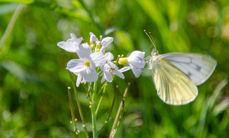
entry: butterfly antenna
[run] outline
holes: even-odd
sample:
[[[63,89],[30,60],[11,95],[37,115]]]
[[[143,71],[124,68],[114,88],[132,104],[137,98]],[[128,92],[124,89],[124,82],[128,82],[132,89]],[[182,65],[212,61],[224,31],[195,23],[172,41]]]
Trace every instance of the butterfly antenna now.
[[[148,37],[153,45],[154,49],[157,50],[155,42],[154,42],[152,37],[149,33],[151,32],[148,33],[145,29],[144,31],[145,33]]]

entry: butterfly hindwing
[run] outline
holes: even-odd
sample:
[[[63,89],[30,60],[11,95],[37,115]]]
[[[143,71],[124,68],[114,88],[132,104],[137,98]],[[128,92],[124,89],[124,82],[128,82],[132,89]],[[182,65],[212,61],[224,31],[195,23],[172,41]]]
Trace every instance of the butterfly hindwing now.
[[[156,89],[157,89],[157,93],[161,100],[163,100],[165,103],[175,105],[179,105],[186,104],[194,100],[198,94],[198,90],[196,86],[192,80],[176,67],[172,64],[170,63],[166,60],[162,58],[153,61],[152,63],[153,81],[154,81]]]

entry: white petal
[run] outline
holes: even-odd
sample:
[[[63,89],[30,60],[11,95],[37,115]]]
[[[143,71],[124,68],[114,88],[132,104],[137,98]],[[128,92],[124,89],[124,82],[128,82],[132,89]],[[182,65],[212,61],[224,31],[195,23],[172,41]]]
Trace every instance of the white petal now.
[[[91,32],[90,33],[90,41],[91,43],[94,42],[98,41],[97,37]]]
[[[113,72],[112,73],[123,79],[125,78],[122,72],[117,70],[113,70]]]
[[[83,65],[84,61],[81,59],[74,59],[70,60],[67,64],[67,69],[72,72],[76,74],[81,72],[81,71],[85,70],[85,66]]]
[[[83,39],[82,37],[78,38],[76,38],[76,37],[73,33],[69,34],[71,35],[71,38],[66,41],[62,41],[57,43],[58,46],[68,52],[76,52],[77,47],[78,47]]]
[[[112,62],[108,62],[108,63],[112,69],[118,70],[118,69],[117,65]]]
[[[111,52],[107,52],[105,55],[106,60],[110,61],[114,59],[114,57],[112,53]]]
[[[105,37],[104,40],[103,38],[101,42],[102,46],[107,47],[111,42],[112,44],[113,38],[111,37]]]
[[[100,51],[101,52],[105,53],[106,49],[111,42],[112,44],[113,38],[111,37],[107,37],[103,39],[102,40],[102,41],[97,43],[97,44],[101,44],[102,45],[102,49],[101,47]]]
[[[98,76],[96,70],[93,68],[87,68],[84,73],[83,78],[84,76],[85,81],[90,82],[95,82],[97,80]]]
[[[110,71],[111,69],[110,65],[109,64],[105,64],[101,69],[104,71]]]
[[[82,80],[82,74],[79,74],[77,78],[76,85],[78,88]]]
[[[137,79],[140,75],[142,71],[141,69],[137,68],[131,68],[136,78],[137,76]]]
[[[112,82],[113,78],[111,74],[109,73],[111,72],[105,71],[104,74],[105,81],[106,79],[108,82]]]
[[[79,57],[82,58],[89,58],[91,53],[92,53],[92,51],[89,45],[87,44],[89,43],[84,43],[78,46],[76,51]]]
[[[101,47],[100,52],[105,53],[106,49],[106,47],[102,46],[102,49]]]
[[[128,59],[129,64],[132,64],[134,67],[139,68],[144,68],[145,64],[145,62],[144,58],[145,52],[137,51],[133,51],[127,59]]]
[[[95,64],[96,67],[100,67],[104,65],[106,62],[105,55],[104,57],[103,53],[99,52],[95,52],[95,53],[90,54],[90,56],[92,60]]]
[[[130,70],[131,69],[130,66],[126,66],[118,70],[121,72],[124,72]]]

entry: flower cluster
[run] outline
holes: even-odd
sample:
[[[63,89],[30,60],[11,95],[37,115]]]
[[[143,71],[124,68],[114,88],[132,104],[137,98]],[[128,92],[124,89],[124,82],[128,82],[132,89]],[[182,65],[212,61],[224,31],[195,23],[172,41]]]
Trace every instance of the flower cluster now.
[[[98,39],[94,34],[90,32],[90,43],[82,43],[83,39],[82,37],[78,38],[72,33],[70,34],[71,38],[66,41],[62,41],[57,44],[58,46],[68,52],[76,53],[77,54],[79,58],[77,59],[71,59],[67,64],[67,69],[79,77],[77,77],[76,86],[78,87],[82,81],[84,83],[89,82],[93,82],[97,81],[100,76],[102,77],[101,82],[107,81],[111,83],[115,75],[123,79],[124,79],[124,77],[123,72],[127,71],[131,69],[136,77],[139,77],[141,73],[142,67],[143,69],[145,64],[144,57],[145,53],[140,51],[134,51],[126,58],[122,57],[118,57],[118,59],[114,61],[114,57],[112,53],[108,52],[106,52],[106,48],[112,43],[113,39],[112,37],[107,37]],[[122,65],[124,65],[124,67],[120,69],[118,68],[117,64]]]

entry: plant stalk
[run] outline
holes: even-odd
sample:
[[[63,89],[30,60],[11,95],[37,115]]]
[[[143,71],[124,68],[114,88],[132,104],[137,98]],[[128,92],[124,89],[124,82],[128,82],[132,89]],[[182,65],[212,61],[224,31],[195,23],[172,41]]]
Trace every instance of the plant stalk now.
[[[77,136],[78,133],[77,127],[75,119],[74,106],[72,100],[71,91],[71,87],[68,87],[68,92],[69,104],[72,118],[72,122],[74,126],[74,131]]]
[[[109,137],[109,138],[113,138],[115,135],[117,131],[116,127],[117,127],[118,122],[120,118],[120,115],[124,108],[125,97],[126,97],[128,90],[128,85],[123,94],[123,96],[119,106],[115,119],[113,124],[112,127]]]
[[[96,117],[98,113],[98,112],[100,108],[100,106],[104,96],[105,91],[106,93],[107,85],[108,85],[107,82],[105,82],[102,88],[102,93],[100,97],[99,101],[96,108],[95,115]]]
[[[94,82],[94,87],[92,91],[93,91],[91,94],[91,99],[90,103],[91,113],[92,124],[92,128],[93,138],[97,138],[97,134],[96,123],[96,113],[94,98],[97,91],[97,82]]]
[[[74,84],[73,78],[71,72],[68,71],[69,75],[71,79],[72,84],[74,89],[74,92],[77,104],[78,109],[82,123],[86,137],[89,138],[89,137],[86,125],[83,114],[80,103],[79,99],[78,94],[75,83]]]

